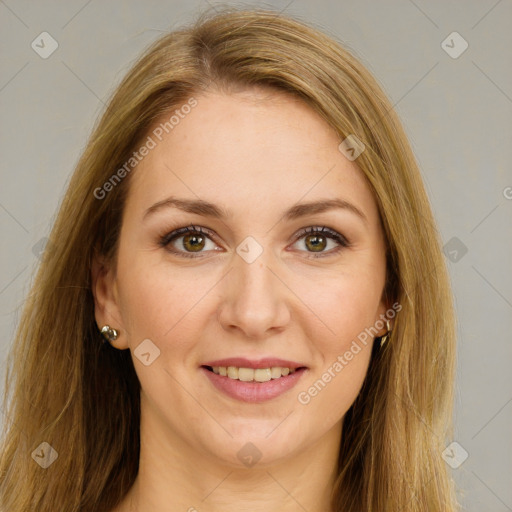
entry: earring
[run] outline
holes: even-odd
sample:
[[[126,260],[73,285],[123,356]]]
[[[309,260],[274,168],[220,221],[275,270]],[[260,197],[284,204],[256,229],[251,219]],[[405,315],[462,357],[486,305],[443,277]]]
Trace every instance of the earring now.
[[[106,325],[102,327],[101,332],[104,338],[103,343],[105,343],[113,341],[117,339],[119,332],[115,329],[114,329],[107,325]]]
[[[384,336],[381,337],[380,345],[381,349],[383,346],[387,341],[392,332],[390,328],[390,325],[389,320],[386,320],[387,332]]]

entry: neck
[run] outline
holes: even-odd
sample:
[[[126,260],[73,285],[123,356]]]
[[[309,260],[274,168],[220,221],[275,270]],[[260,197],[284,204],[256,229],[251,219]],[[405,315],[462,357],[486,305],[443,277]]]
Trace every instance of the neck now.
[[[295,512],[300,509],[312,512],[325,512],[331,510],[331,495],[336,477],[341,431],[341,421],[323,436],[311,445],[278,461],[261,466],[257,463],[250,467],[236,467],[192,446],[153,417],[147,419],[142,413],[141,422],[141,446],[138,477],[121,505],[112,512],[167,512],[172,509],[190,512],[238,512],[243,509],[255,512]]]

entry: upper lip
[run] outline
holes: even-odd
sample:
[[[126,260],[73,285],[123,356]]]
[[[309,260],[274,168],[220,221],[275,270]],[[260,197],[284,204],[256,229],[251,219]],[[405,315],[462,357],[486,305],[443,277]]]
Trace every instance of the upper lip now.
[[[257,360],[252,360],[242,357],[237,357],[222,359],[206,362],[201,366],[222,367],[228,367],[230,366],[242,368],[251,368],[256,369],[276,367],[283,367],[293,369],[304,367],[306,367],[306,365],[296,362],[278,358],[268,357]]]

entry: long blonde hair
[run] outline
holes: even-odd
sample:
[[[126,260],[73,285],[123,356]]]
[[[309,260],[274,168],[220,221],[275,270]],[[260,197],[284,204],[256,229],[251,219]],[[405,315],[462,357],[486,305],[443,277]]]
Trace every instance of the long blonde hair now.
[[[417,164],[400,121],[378,83],[362,64],[334,39],[313,26],[270,10],[225,8],[219,13],[204,12],[193,25],[166,34],[155,42],[135,64],[117,88],[80,158],[48,240],[48,246],[22,313],[10,356],[4,402],[6,418],[0,462],[0,508],[7,512],[97,511],[114,509],[137,478],[139,450],[140,388],[129,351],[119,351],[103,344],[95,322],[90,265],[95,253],[114,263],[130,173],[99,200],[97,191],[131,156],[157,118],[211,87],[226,91],[257,86],[283,91],[302,99],[344,138],[354,134],[366,147],[356,161],[372,189],[379,208],[387,244],[387,296],[402,307],[395,320],[392,335],[382,351],[374,351],[362,390],[344,418],[337,480],[331,501],[335,512],[378,511],[451,512],[457,509],[453,482],[441,455],[452,429],[455,335],[451,291],[438,233]],[[46,470],[35,462],[34,451],[49,450],[46,441],[59,456]]]

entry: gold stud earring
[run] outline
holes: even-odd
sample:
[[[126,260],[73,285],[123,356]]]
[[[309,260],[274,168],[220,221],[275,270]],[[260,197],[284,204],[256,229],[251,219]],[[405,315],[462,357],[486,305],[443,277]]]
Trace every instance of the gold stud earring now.
[[[110,342],[115,340],[117,339],[119,334],[118,330],[114,329],[107,325],[106,325],[102,327],[101,332],[104,338],[104,343]]]
[[[389,320],[386,320],[387,331],[385,335],[381,337],[380,346],[382,348],[384,344],[385,344],[390,336],[392,331],[391,332]]]

